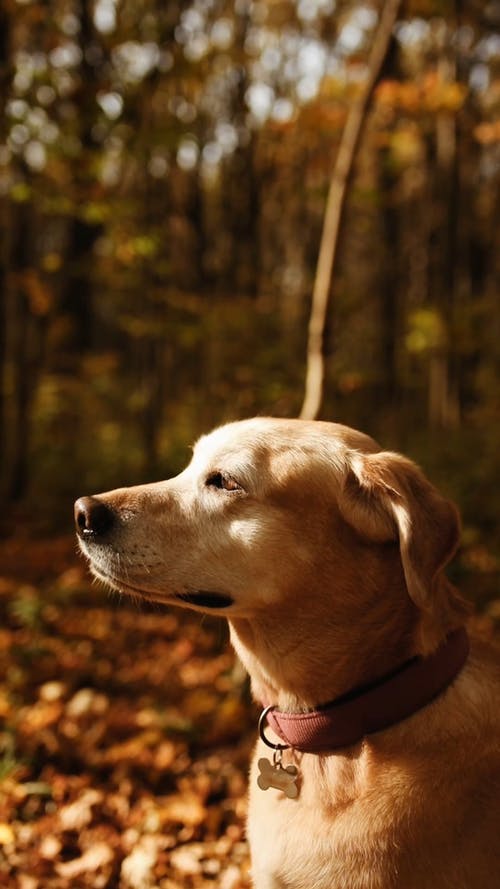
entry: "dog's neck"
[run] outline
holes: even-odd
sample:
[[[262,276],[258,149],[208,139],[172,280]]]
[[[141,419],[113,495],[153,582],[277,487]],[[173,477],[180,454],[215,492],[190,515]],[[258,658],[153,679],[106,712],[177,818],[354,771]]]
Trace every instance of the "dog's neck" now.
[[[394,669],[417,653],[414,611],[410,603],[398,610],[387,608],[382,597],[369,613],[361,614],[358,620],[346,623],[344,616],[330,612],[323,614],[315,613],[310,600],[305,601],[303,606],[283,612],[283,607],[270,606],[250,619],[235,619],[230,622],[232,643],[240,659],[250,674],[253,694],[258,703],[275,703],[281,710],[290,712],[310,709],[344,694],[353,688],[378,679]]]
[[[240,659],[250,675],[253,695],[259,704],[273,703],[286,712],[309,710],[345,694],[358,687],[375,682],[415,656],[426,656],[434,651],[448,634],[464,623],[465,614],[461,598],[455,608],[449,605],[457,597],[444,574],[435,579],[432,606],[428,612],[418,609],[407,593],[403,572],[397,551],[382,553],[359,549],[356,572],[341,574],[337,565],[323,564],[323,577],[314,580],[310,574],[279,599],[257,609],[247,617],[230,619],[231,640]]]
[[[327,703],[320,708],[303,713],[284,713],[272,705],[268,705],[263,712],[259,723],[259,729],[263,742],[272,746],[265,733],[267,723],[287,746],[302,752],[317,753],[351,747],[370,735],[392,727],[408,718],[429,704],[450,686],[465,664],[469,651],[469,642],[466,630],[463,626],[449,635],[434,653],[425,657],[416,657],[405,663],[396,671],[384,677],[380,681],[363,688],[353,689],[349,694]]]

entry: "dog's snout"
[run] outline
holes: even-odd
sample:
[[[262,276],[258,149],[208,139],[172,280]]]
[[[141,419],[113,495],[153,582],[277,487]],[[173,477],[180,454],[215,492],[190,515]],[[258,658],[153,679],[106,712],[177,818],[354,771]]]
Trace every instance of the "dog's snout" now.
[[[111,530],[115,521],[115,515],[111,508],[98,498],[90,496],[86,496],[78,499],[75,503],[74,509],[76,528],[80,537],[85,540],[94,540],[101,537]]]

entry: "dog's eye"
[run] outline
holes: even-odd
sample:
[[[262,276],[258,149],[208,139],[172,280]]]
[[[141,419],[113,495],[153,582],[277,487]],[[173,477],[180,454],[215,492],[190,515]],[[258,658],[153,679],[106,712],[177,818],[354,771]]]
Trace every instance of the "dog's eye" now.
[[[219,472],[209,475],[205,483],[207,487],[212,487],[227,491],[236,491],[241,490],[241,486],[232,477]]]

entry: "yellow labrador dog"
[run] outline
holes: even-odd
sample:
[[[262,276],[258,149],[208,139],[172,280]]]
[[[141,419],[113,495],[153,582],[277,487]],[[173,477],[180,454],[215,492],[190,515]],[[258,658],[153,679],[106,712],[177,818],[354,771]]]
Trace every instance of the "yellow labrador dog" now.
[[[251,677],[253,694],[263,709],[259,739],[250,776],[249,834],[255,889],[492,889],[500,884],[500,664],[492,648],[467,638],[464,603],[441,571],[458,546],[459,526],[456,509],[436,491],[414,464],[398,454],[386,452],[365,435],[338,424],[260,418],[227,424],[198,441],[188,468],[171,480],[80,498],[74,507],[80,543],[95,575],[117,589],[158,602],[177,604],[228,617],[233,645]]]

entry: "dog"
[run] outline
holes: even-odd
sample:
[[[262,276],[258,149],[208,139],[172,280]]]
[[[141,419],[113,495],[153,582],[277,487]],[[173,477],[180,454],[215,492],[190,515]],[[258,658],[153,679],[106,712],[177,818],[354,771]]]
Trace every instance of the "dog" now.
[[[434,488],[415,464],[399,454],[383,451],[372,438],[342,425],[319,421],[256,418],[223,425],[197,441],[188,467],[173,479],[78,499],[74,508],[80,544],[95,576],[124,593],[227,617],[235,650],[250,675],[253,697],[263,708],[250,778],[248,832],[255,889],[491,889],[500,884],[500,665],[497,651],[487,642],[468,638],[468,607],[442,571],[457,548],[460,530],[457,509]]]

